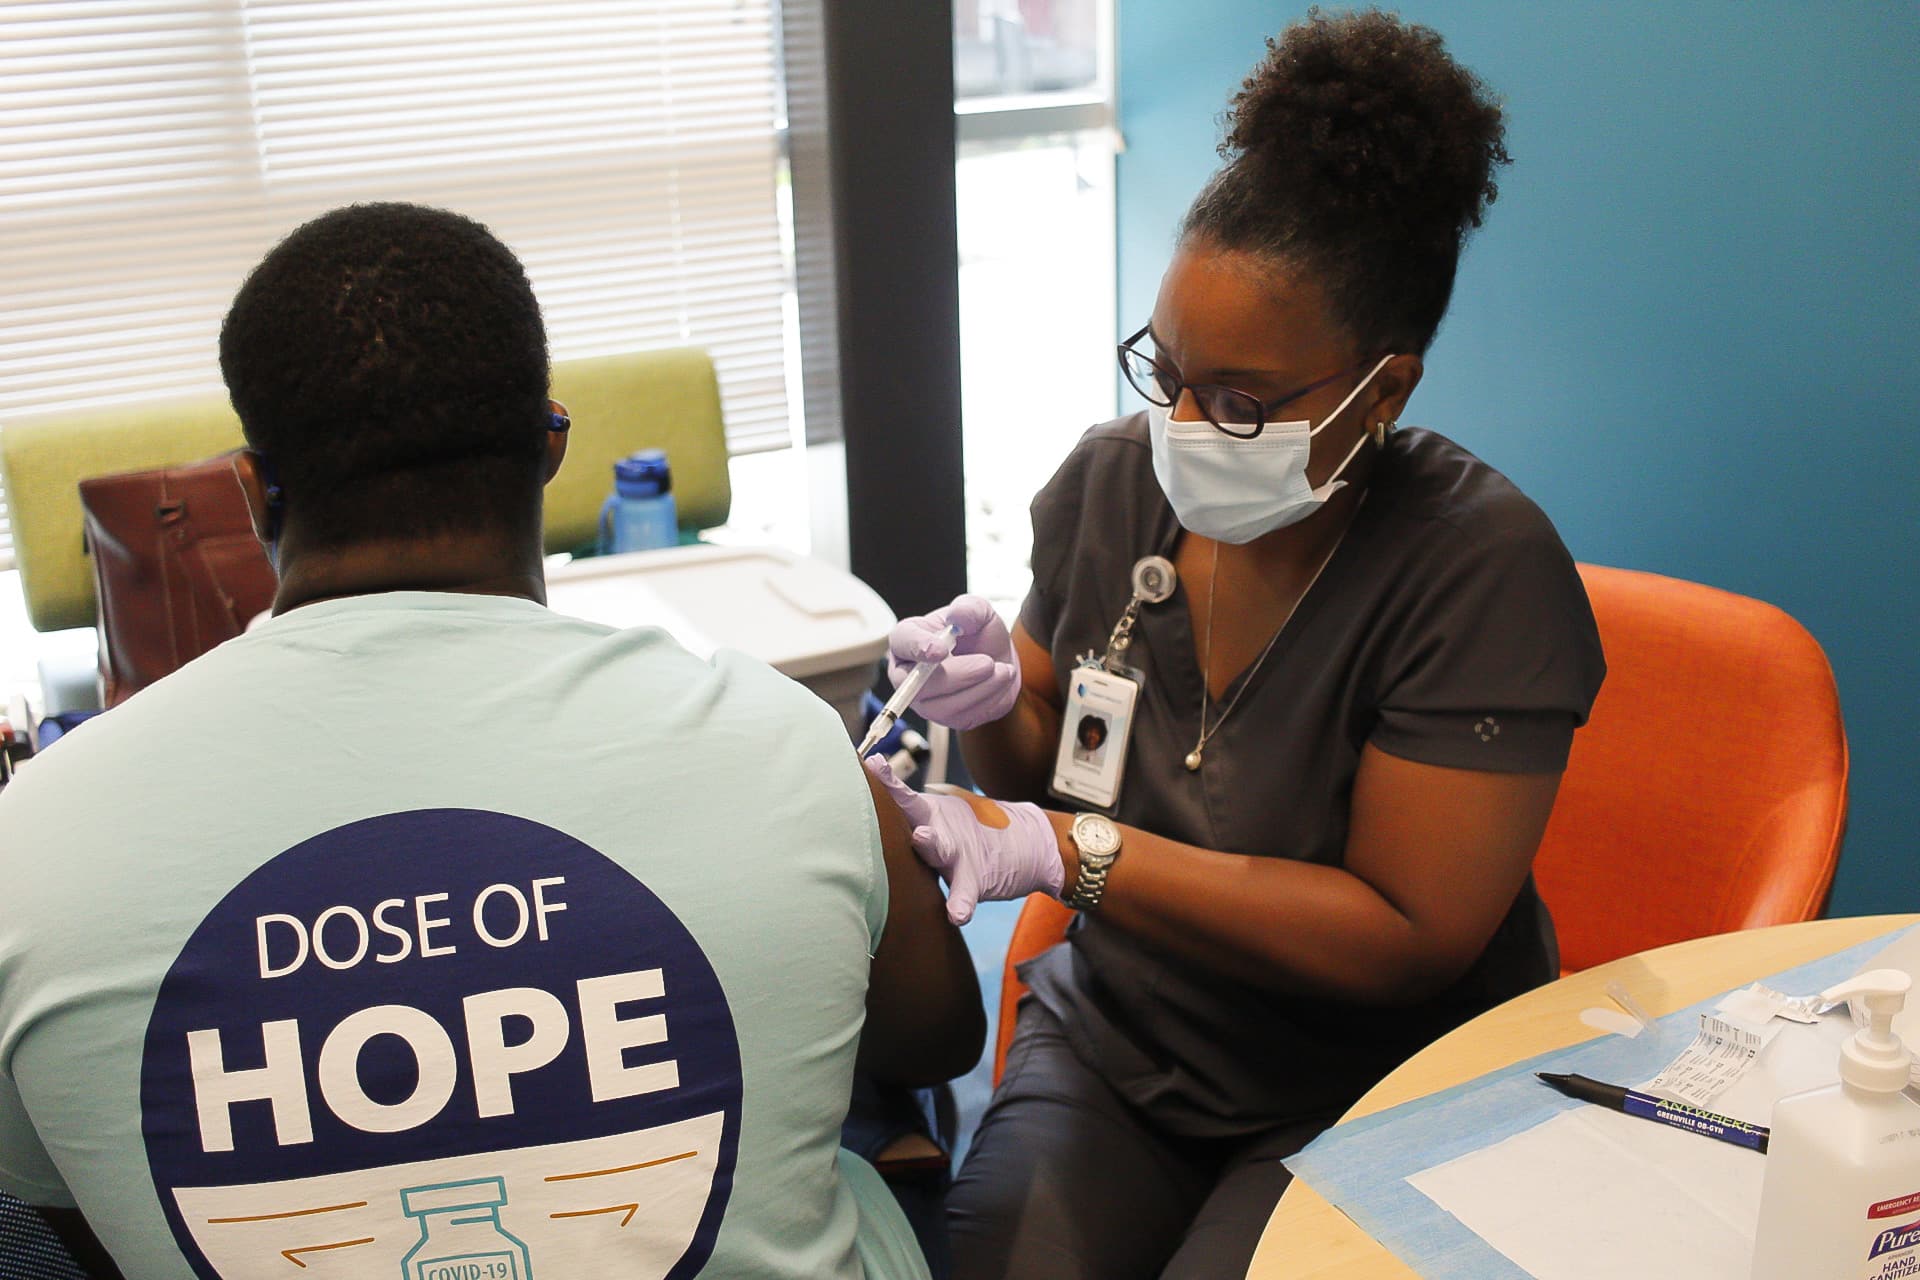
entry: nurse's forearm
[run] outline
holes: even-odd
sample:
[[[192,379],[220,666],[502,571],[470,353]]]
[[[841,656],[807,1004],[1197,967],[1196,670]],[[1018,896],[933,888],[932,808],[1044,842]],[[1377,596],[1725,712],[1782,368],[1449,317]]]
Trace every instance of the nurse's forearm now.
[[[1123,826],[1123,851],[1110,873],[1098,914],[1142,942],[1208,970],[1266,988],[1322,998],[1382,1005],[1409,1003],[1450,985],[1472,961],[1439,953],[1407,916],[1360,878],[1340,868],[1283,859],[1246,856],[1202,849]],[[1069,833],[1072,815],[1049,813],[1064,855],[1069,892],[1079,871]]]
[[[960,735],[963,756],[971,777],[985,794],[1001,800],[1042,802],[1045,798],[1060,731],[1060,710],[1025,688],[1008,715]]]
[[[1128,828],[1099,911],[1117,927],[1192,963],[1276,989],[1381,1006],[1416,1001],[1456,982],[1484,951],[1523,887],[1554,803],[1560,773],[1517,774],[1457,769],[1400,759],[1369,745],[1362,752],[1352,791],[1347,841],[1339,868],[1278,857],[1253,857],[1198,848]],[[1052,815],[1054,830],[1067,862],[1067,886],[1076,876],[1066,815]]]

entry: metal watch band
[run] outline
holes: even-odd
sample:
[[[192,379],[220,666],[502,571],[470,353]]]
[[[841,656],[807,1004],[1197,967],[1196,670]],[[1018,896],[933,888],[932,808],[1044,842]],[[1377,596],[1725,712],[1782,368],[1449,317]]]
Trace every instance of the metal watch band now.
[[[1096,869],[1083,858],[1079,864],[1079,870],[1074,887],[1066,900],[1067,905],[1078,911],[1086,912],[1096,909],[1103,895],[1111,862],[1106,860]]]
[[[1119,854],[1118,832],[1109,825],[1108,834],[1113,843],[1111,848],[1104,850],[1088,850],[1080,840],[1080,828],[1092,815],[1081,815],[1075,822],[1071,833],[1078,854],[1076,882],[1064,900],[1070,907],[1083,912],[1091,911],[1099,907],[1110,871]]]

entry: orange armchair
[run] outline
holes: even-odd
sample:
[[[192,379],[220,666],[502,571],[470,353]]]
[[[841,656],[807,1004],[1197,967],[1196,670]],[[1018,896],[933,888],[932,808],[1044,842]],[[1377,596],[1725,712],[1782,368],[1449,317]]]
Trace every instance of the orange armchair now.
[[[1074,915],[1073,910],[1048,894],[1034,893],[1026,899],[1011,935],[1002,974],[995,1048],[994,1085],[998,1084],[1004,1071],[1007,1052],[1012,1040],[1018,1003],[1028,988],[1015,972],[1018,963],[1038,955],[1064,939]]]
[[[1848,751],[1834,676],[1822,649],[1802,625],[1773,605],[1699,584],[1630,570],[1584,565],[1580,568],[1598,623],[1609,670],[1588,724],[1575,735],[1568,767],[1534,865],[1536,880],[1556,922],[1566,972],[1687,938],[1817,918],[1823,911],[1839,855],[1847,811]]]
[[[1647,573],[1584,564],[1579,566],[1599,627],[1609,671],[1587,725],[1576,733],[1566,772],[1533,868],[1557,928],[1566,973],[1681,939],[1817,918],[1824,908],[1838,859],[1847,810],[1848,752],[1833,673],[1821,648],[1804,627],[1773,605],[1706,586]],[[1015,926],[1003,974],[996,1051],[996,1083],[1004,1067],[1019,998],[1025,991],[1014,966],[1062,940],[1073,912],[1044,894],[1030,896]]]

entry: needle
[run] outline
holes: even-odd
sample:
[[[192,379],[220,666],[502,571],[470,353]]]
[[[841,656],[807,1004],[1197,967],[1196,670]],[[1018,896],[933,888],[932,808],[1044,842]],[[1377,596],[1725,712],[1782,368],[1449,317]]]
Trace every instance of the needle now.
[[[938,658],[918,662],[900,683],[879,714],[875,717],[857,749],[857,757],[863,757],[883,738],[890,732],[898,719],[908,708],[946,656],[950,656],[953,642],[957,641],[960,633],[957,625],[949,624],[945,631],[949,639],[948,653]]]

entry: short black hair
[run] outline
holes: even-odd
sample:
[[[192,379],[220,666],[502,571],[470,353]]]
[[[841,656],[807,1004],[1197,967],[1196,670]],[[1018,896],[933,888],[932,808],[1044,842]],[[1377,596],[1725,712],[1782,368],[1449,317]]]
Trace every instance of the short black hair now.
[[[1376,10],[1328,15],[1317,9],[1268,43],[1268,53],[1231,102],[1221,154],[1227,161],[1196,199],[1179,228],[1182,243],[1201,242],[1304,269],[1324,290],[1335,317],[1365,354],[1425,353],[1448,307],[1461,247],[1498,193],[1493,172],[1508,163],[1502,110],[1478,77],[1454,61],[1437,32]]]
[[[288,514],[314,542],[337,543],[391,536],[419,536],[494,527],[526,510],[524,495],[542,479],[549,374],[546,335],[539,307],[520,261],[486,227],[454,212],[404,203],[369,203],[336,209],[300,226],[271,250],[241,286],[221,328],[219,362],[248,444],[263,455],[284,491]]]

